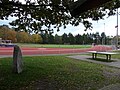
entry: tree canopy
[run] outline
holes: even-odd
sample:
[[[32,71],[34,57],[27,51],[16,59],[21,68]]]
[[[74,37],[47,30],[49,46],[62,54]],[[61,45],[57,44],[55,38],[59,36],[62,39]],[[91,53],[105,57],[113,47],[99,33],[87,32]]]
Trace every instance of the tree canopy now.
[[[69,4],[74,2],[74,0],[24,0],[22,3],[21,0],[0,0],[0,19],[5,20],[3,19],[8,19],[9,16],[13,17],[17,17],[18,18],[14,21],[10,22],[10,25],[15,26],[16,30],[17,31],[21,30],[21,29],[27,32],[29,32],[33,31],[36,33],[40,31],[48,31],[53,32],[53,28],[57,28],[57,31],[59,31],[59,29],[61,26],[65,26],[63,27],[66,28],[66,25],[70,24],[74,26],[78,26],[82,22],[86,29],[91,29],[93,24],[86,20],[89,18],[93,19],[91,20],[96,20],[103,19],[105,15],[112,16],[110,15],[115,15],[116,11],[117,10],[115,9],[120,7],[120,0],[109,0],[111,1],[107,3],[96,8],[91,9],[86,12],[80,14],[79,17],[72,17],[70,13]]]

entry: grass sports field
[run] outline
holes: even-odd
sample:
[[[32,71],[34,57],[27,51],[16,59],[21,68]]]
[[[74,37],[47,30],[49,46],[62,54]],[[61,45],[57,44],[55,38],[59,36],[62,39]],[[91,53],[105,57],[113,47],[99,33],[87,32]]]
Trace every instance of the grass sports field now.
[[[90,45],[63,45],[49,44],[25,44],[21,43],[23,44],[19,43],[15,43],[18,45],[22,47],[31,47],[44,48],[90,48],[92,46]]]

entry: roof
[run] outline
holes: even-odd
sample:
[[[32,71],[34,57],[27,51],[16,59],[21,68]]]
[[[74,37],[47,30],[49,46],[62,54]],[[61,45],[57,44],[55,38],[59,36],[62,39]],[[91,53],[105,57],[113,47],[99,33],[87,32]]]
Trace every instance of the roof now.
[[[71,15],[74,17],[78,16],[79,14],[84,12],[90,9],[97,7],[110,1],[112,0],[77,0],[76,2],[72,3],[71,2],[69,6]]]

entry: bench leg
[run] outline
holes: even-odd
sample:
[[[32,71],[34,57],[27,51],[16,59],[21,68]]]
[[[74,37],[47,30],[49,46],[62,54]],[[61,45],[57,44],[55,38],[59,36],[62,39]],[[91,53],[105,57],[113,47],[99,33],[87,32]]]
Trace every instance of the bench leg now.
[[[97,53],[95,53],[95,58],[97,58]]]
[[[109,60],[111,60],[111,55],[109,55]]]
[[[109,60],[109,56],[107,54],[106,56],[106,60]]]
[[[92,53],[92,57],[93,59],[97,58],[97,54],[96,53]]]
[[[106,55],[106,59],[108,60],[111,60],[111,55]]]
[[[92,53],[92,57],[94,60],[94,53]]]

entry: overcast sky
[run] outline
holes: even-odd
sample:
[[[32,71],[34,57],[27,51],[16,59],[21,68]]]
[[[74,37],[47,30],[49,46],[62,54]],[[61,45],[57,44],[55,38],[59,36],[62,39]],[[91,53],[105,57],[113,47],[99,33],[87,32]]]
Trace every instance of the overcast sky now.
[[[93,27],[92,31],[90,30],[84,31],[84,29],[85,29],[83,25],[81,23],[80,25],[76,27],[69,25],[68,25],[66,29],[60,28],[60,30],[58,33],[55,29],[54,32],[54,36],[56,34],[61,35],[65,33],[68,33],[66,34],[71,33],[74,35],[86,33],[94,33],[99,32],[101,35],[102,32],[106,32],[104,33],[108,36],[115,36],[116,35],[116,31],[117,29],[115,27],[117,24],[117,15],[113,16],[108,17],[110,18],[106,18],[103,20],[95,21],[91,21],[93,25]],[[12,21],[16,18],[13,17],[12,19],[10,16],[9,20],[0,20],[0,25],[7,24],[5,25],[10,25],[8,24],[11,20]],[[119,21],[118,26],[120,26],[120,14],[118,19]],[[118,27],[118,34],[120,35],[120,27]],[[120,13],[120,8],[119,11]]]
[[[114,27],[117,25],[117,16],[115,15],[116,16],[112,16],[108,18],[106,18],[103,20],[96,21],[92,21],[93,27],[93,29],[91,30],[84,31],[85,28],[84,27],[82,24],[76,27],[74,27],[70,25],[68,25],[66,29],[61,28],[61,31],[57,32],[54,32],[60,35],[62,35],[64,33],[72,33],[74,35],[78,34],[79,32],[79,34],[88,33],[94,33],[99,32],[101,35],[102,32],[106,32],[104,33],[108,36],[115,36],[116,34],[116,30],[118,30]],[[120,24],[120,14],[119,16],[119,20],[118,18],[119,22],[118,27]],[[120,36],[120,27],[118,32],[119,34]]]

